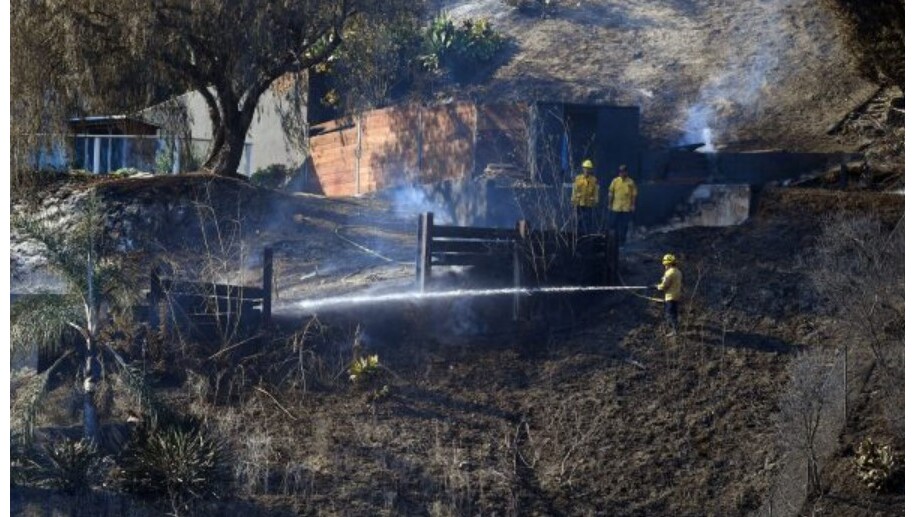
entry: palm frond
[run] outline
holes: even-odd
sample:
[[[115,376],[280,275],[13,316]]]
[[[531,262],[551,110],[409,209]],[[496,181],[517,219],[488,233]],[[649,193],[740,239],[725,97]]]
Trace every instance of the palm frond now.
[[[11,428],[18,431],[18,435],[25,444],[29,444],[34,437],[34,425],[36,417],[48,391],[48,382],[51,376],[70,354],[73,351],[67,351],[60,357],[44,372],[37,374],[18,390],[20,393],[11,408]]]
[[[59,348],[63,338],[69,329],[75,330],[73,326],[85,328],[85,315],[81,299],[71,294],[38,294],[25,296],[12,304],[10,316],[11,334],[11,349],[15,351],[27,351],[37,349],[46,349],[55,350]]]
[[[94,285],[99,289],[96,295],[108,300],[113,307],[130,307],[136,303],[139,295],[139,291],[131,277],[130,268],[119,262],[107,261],[96,266]]]
[[[147,381],[142,371],[136,366],[128,364],[118,352],[108,344],[107,349],[111,353],[119,367],[119,380],[130,395],[136,398],[138,405],[145,413],[152,428],[158,427],[159,422],[176,422],[176,416],[155,396],[154,391]]]

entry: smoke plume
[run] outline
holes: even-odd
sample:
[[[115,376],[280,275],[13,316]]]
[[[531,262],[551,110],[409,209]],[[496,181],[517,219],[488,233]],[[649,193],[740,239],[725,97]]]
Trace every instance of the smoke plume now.
[[[744,27],[730,39],[719,43],[735,50],[714,75],[707,78],[695,101],[686,108],[683,135],[677,144],[683,145],[703,142],[703,146],[698,151],[715,152],[715,138],[727,132],[728,118],[736,113],[744,114],[751,113],[756,109],[760,96],[772,79],[780,61],[787,49],[784,34],[787,29],[785,9],[789,0],[758,1],[757,8],[763,10],[763,15],[755,18],[766,21],[753,27]],[[748,53],[744,48],[749,40],[753,46]]]

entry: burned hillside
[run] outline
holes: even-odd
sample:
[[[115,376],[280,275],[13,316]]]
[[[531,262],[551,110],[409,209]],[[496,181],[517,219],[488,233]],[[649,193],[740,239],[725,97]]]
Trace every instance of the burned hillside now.
[[[898,0],[647,1],[495,0],[264,2],[166,2],[156,6],[15,1],[13,5],[14,110],[11,218],[11,507],[14,515],[552,515],[892,516],[904,513],[905,259],[904,93]],[[142,99],[173,91],[191,92],[151,108]]]
[[[528,322],[504,321],[506,300],[418,302],[374,305],[312,316],[296,310],[298,301],[386,285],[380,292],[396,292],[412,285],[415,221],[369,199],[332,203],[320,198],[251,191],[247,217],[272,224],[245,234],[249,250],[270,242],[275,250],[278,317],[272,341],[257,346],[117,337],[113,342],[123,357],[146,364],[148,383],[169,407],[200,420],[208,431],[224,439],[236,460],[227,477],[245,501],[197,502],[197,511],[238,508],[241,503],[255,513],[460,514],[471,512],[570,514],[747,514],[804,505],[803,461],[782,443],[784,398],[800,357],[849,344],[849,425],[825,429],[840,446],[821,459],[822,496],[807,503],[839,515],[855,515],[862,504],[873,514],[895,515],[902,503],[902,495],[871,496],[855,475],[852,449],[868,436],[883,442],[896,435],[880,404],[867,394],[892,379],[873,364],[873,354],[853,340],[817,286],[815,254],[833,213],[874,218],[882,238],[893,238],[902,214],[902,195],[815,189],[768,189],[761,193],[750,222],[730,228],[688,228],[644,237],[621,251],[620,277],[626,285],[652,285],[660,275],[658,256],[673,250],[681,256],[686,286],[682,336],[664,338],[659,306],[638,292],[583,293],[549,299]],[[65,413],[40,414],[39,440],[76,431]],[[117,397],[102,410],[105,429],[114,429],[136,410]],[[73,397],[65,364],[51,379],[50,400],[63,402]],[[190,256],[165,226],[146,233],[177,256]],[[377,356],[381,366],[362,378],[350,368],[353,358]],[[118,498],[122,511],[152,512],[145,502]],[[16,492],[14,506],[30,512],[29,492]],[[135,194],[163,188],[132,179]],[[260,265],[254,252],[245,269],[256,279]]]

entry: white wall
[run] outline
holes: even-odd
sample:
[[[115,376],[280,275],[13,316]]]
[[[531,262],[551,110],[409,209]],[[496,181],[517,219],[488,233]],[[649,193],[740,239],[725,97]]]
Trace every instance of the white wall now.
[[[284,99],[285,95],[277,95],[272,89],[268,89],[261,97],[245,142],[251,145],[251,155],[250,172],[275,164],[280,164],[290,167],[299,167],[305,162],[306,154],[286,141],[279,109],[288,109],[288,104]],[[207,104],[201,95],[195,91],[182,95],[178,100],[185,105],[189,118],[190,136],[195,139],[212,140],[212,129]],[[237,172],[245,174],[245,158],[244,156]],[[157,107],[153,107],[146,112],[154,112]]]

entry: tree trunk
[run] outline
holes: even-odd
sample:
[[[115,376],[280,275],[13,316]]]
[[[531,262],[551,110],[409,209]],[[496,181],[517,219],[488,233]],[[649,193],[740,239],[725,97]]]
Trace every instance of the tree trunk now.
[[[84,370],[84,392],[83,397],[84,413],[83,417],[84,423],[84,435],[86,439],[92,443],[97,443],[98,435],[98,419],[97,410],[95,402],[95,392],[99,382],[100,376],[100,363],[98,359],[98,351],[91,337],[86,340],[87,349]]]
[[[244,102],[240,107],[236,96],[227,90],[220,90],[218,102],[221,110],[210,110],[210,116],[214,134],[213,147],[205,163],[203,169],[215,175],[228,176],[236,175],[245,147],[245,139],[257,105],[256,101],[259,95],[250,102]]]
[[[247,124],[244,128],[227,126],[222,129],[224,137],[219,141],[214,143],[214,147],[204,166],[204,169],[216,175],[225,176],[232,176],[237,174],[245,146],[245,139],[247,131]],[[217,144],[221,144],[217,148]]]

